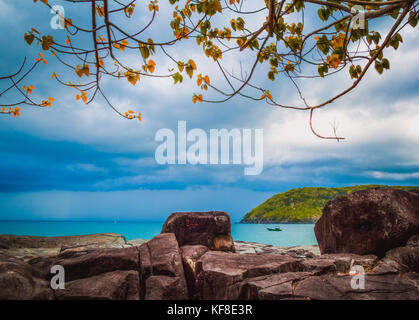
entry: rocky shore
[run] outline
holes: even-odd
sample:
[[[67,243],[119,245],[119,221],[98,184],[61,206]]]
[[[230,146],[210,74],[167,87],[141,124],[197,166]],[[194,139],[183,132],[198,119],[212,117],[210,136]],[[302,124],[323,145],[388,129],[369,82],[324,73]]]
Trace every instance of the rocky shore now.
[[[332,299],[336,300],[347,299],[400,299],[419,300],[419,194],[385,188],[375,188],[336,198],[328,203],[315,227],[319,246],[279,247],[257,243],[235,242],[230,235],[231,223],[229,215],[224,212],[202,212],[174,213],[168,218],[159,235],[149,240],[138,239],[127,242],[123,236],[116,234],[98,234],[82,236],[52,238],[4,235],[0,236],[0,299],[122,299],[126,300],[195,299]],[[65,288],[53,290],[50,285],[51,267],[57,265],[65,269]],[[355,275],[351,271],[354,266],[363,267],[365,288],[353,288],[350,283]]]

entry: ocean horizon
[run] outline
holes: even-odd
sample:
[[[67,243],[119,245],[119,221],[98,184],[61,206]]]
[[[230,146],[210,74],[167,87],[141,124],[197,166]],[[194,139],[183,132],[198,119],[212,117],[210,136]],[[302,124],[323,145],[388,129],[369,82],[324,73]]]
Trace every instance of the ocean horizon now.
[[[45,220],[4,220],[0,222],[0,234],[5,234],[23,236],[43,236],[48,237],[81,235],[99,233],[115,233],[123,235],[127,241],[134,239],[150,239],[159,234],[165,221],[93,221],[87,220],[83,221]],[[314,232],[314,224],[256,224],[232,223],[232,236],[235,241],[255,242],[285,247],[317,244]],[[278,226],[283,230],[278,232],[272,231],[268,231],[267,227]]]

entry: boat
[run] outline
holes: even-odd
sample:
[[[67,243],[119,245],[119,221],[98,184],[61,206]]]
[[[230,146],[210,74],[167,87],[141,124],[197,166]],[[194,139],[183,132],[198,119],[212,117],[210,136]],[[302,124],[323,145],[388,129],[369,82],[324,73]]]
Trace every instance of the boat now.
[[[267,228],[268,231],[282,231],[282,229],[278,227],[274,228]]]

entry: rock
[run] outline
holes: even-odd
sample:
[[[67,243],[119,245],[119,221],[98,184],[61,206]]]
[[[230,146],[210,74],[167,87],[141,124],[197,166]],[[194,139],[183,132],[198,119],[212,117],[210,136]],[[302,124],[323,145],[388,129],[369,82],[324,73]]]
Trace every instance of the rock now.
[[[296,283],[293,293],[293,298],[302,298],[316,300],[402,300],[406,299],[411,300],[419,299],[419,292],[413,283],[409,280],[403,279],[397,275],[365,275],[365,289],[353,289],[351,286],[351,276],[341,276],[333,274],[309,277]]]
[[[410,271],[419,272],[419,246],[413,246],[410,245],[402,247],[396,248],[390,250],[386,253],[385,260],[391,260],[396,261],[400,265],[400,269],[407,272]]]
[[[374,268],[378,261],[378,257],[374,255],[365,255],[363,256],[355,254],[341,253],[335,254],[325,254],[318,257],[320,259],[333,260],[335,265],[336,271],[344,273],[348,273],[350,271],[351,267],[355,265],[359,265],[363,267],[367,271],[368,271]]]
[[[335,272],[337,269],[336,265],[336,261],[332,259],[307,259],[302,262],[302,270],[309,272],[314,275],[321,275],[326,273]]]
[[[54,262],[56,259],[56,257],[44,257],[40,256],[42,257],[37,257],[32,259],[26,262],[38,271],[44,279],[49,279],[51,276],[51,268],[54,264]]]
[[[316,224],[314,229],[321,253],[353,253],[362,255],[373,254],[383,257],[388,250],[405,245],[406,241],[413,235],[419,232],[419,194],[390,188],[372,188],[337,197],[327,203],[323,210],[323,214]]]
[[[185,246],[181,247],[182,256],[185,275],[188,287],[188,291],[191,298],[194,299],[200,298],[199,297],[197,286],[196,263],[201,257],[204,254],[209,250],[207,247],[200,245],[194,245],[192,246]]]
[[[340,291],[326,281],[324,281],[324,277],[318,276],[309,277],[297,283],[296,284],[293,291],[293,297],[296,297],[313,300],[338,300],[342,299],[342,295]],[[348,284],[350,283],[350,279],[346,281]],[[346,286],[346,282],[344,283]]]
[[[147,278],[154,276],[164,276],[178,278],[179,281],[171,283],[171,286],[163,286],[173,291],[172,285],[176,284],[178,287],[176,291],[178,295],[178,299],[188,299],[188,294],[187,285],[184,272],[181,254],[175,235],[172,233],[163,233],[144,243],[139,247],[140,255],[142,281],[147,284]],[[147,291],[151,288],[146,285],[144,289],[143,296],[150,296]],[[167,282],[160,279],[163,283],[167,284]],[[154,283],[158,280],[154,280],[150,283]]]
[[[289,247],[273,246],[273,245],[251,242],[235,241],[234,244],[235,248],[235,252],[242,254],[245,253],[270,254],[285,254],[290,255],[296,258],[313,258],[320,255],[320,251],[317,245],[297,246]]]
[[[148,241],[149,240],[141,239],[131,239],[133,240],[129,240],[127,243],[131,245],[138,246],[139,246]]]
[[[110,243],[90,243],[88,244],[81,244],[69,245],[65,245],[61,247],[60,252],[57,258],[62,259],[74,258],[80,256],[82,256],[94,251],[106,249],[119,249],[132,247],[130,245]]]
[[[103,233],[99,234],[81,235],[72,236],[50,237],[24,236],[4,235],[0,235],[0,243],[6,243],[9,248],[60,248],[65,245],[75,245],[97,243],[105,243],[122,244],[126,244],[125,238],[121,235],[113,233]]]
[[[178,212],[171,214],[165,223],[162,229],[161,233],[174,233],[179,244],[179,246],[190,245],[202,245],[206,246],[212,250],[234,251],[234,243],[231,237],[231,224],[230,217],[226,212],[212,211],[210,212]]]
[[[71,281],[65,283],[65,289],[60,289],[54,290],[54,298],[58,300],[140,300],[140,282],[138,272],[130,270],[132,271],[115,271],[102,274],[87,278]]]
[[[49,287],[49,282],[43,279],[41,275],[38,271],[22,260],[14,257],[3,254],[0,254],[0,300],[18,300],[41,299],[51,299],[52,293]]]
[[[293,297],[293,291],[295,283],[312,275],[310,272],[288,272],[284,273],[280,273],[248,279],[241,285],[241,291],[238,298],[245,300],[275,300],[291,298]]]
[[[415,234],[417,235],[414,235],[410,238],[409,239],[406,244],[408,246],[419,246],[419,234]]]
[[[126,271],[132,270],[137,271],[139,270],[139,254],[136,247],[129,247],[127,248],[111,248],[96,250],[83,255],[66,258],[60,258],[54,261],[54,265],[60,265],[64,267],[66,281],[69,281],[86,278],[102,274],[119,270]]]
[[[179,277],[157,276],[150,276],[146,281],[146,291],[145,300],[178,300],[185,299],[185,293],[183,288],[182,281]]]
[[[275,255],[271,254],[267,255],[259,254],[239,254],[227,252],[213,251],[208,251],[200,258],[196,264],[197,286],[201,299],[239,299],[241,288],[244,284],[243,281],[250,278],[281,272],[299,271],[301,259],[299,260],[287,255]]]
[[[4,238],[2,237],[4,236],[0,236],[0,249],[8,249],[10,245],[10,243],[8,239]]]
[[[57,256],[60,250],[60,248],[59,247],[55,248],[19,248],[11,247],[13,248],[4,249],[0,249],[0,252],[8,255],[16,257],[25,261],[26,262],[36,258],[49,258]]]

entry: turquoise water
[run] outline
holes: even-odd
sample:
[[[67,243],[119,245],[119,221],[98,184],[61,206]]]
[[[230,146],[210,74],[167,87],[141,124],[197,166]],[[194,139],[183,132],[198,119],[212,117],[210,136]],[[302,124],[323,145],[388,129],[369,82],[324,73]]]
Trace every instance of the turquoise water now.
[[[164,222],[76,222],[30,221],[0,221],[0,234],[26,235],[39,236],[56,236],[75,235],[111,232],[121,234],[128,240],[137,238],[150,239],[160,232]],[[281,246],[310,245],[317,243],[314,233],[314,224],[279,224],[275,225],[255,224],[232,224],[232,235],[234,240],[239,241],[256,242]],[[265,228],[278,226],[284,231],[278,232],[270,232]]]

